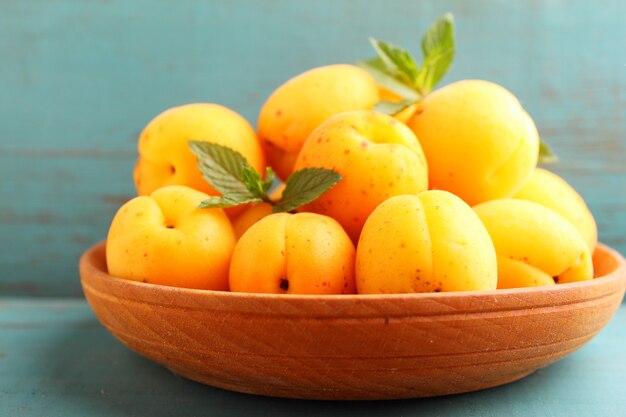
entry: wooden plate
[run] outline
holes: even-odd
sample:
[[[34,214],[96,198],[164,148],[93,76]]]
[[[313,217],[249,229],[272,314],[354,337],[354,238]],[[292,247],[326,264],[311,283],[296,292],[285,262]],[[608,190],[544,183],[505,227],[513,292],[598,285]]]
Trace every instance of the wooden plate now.
[[[600,244],[593,257],[598,278],[591,281],[546,287],[480,292],[388,295],[306,296],[250,294],[182,289],[141,283],[111,277],[106,272],[104,243],[100,243],[85,252],[80,261],[83,290],[95,314],[106,328],[129,348],[187,378],[213,386],[242,392],[273,396],[314,399],[398,399],[460,393],[498,386],[521,378],[572,353],[598,333],[614,314],[623,299],[626,280],[626,263],[621,254]]]

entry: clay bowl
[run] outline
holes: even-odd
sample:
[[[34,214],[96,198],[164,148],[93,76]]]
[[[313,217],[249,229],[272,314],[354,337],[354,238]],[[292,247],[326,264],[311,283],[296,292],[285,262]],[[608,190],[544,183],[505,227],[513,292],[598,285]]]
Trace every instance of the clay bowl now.
[[[593,256],[598,278],[587,282],[537,288],[478,292],[389,295],[308,296],[267,295],[193,290],[152,285],[119,279],[106,274],[105,247],[102,243],[88,250],[79,261],[84,293],[97,317],[110,332],[129,348],[187,378],[213,386],[241,392],[282,397],[335,400],[414,398],[467,392],[501,385],[521,378],[568,355],[585,344],[604,327],[622,302],[626,280],[626,263],[620,254],[601,244]]]

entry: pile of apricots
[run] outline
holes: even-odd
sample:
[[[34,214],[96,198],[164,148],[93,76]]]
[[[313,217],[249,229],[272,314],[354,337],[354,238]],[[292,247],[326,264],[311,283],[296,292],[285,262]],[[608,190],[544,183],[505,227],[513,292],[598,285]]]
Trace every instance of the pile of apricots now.
[[[191,104],[172,108],[156,116],[142,131],[138,144],[139,157],[133,172],[138,196],[122,206],[114,218],[107,237],[106,254],[109,273],[116,277],[155,284],[209,290],[287,294],[371,294],[489,290],[559,284],[593,279],[592,255],[597,241],[597,228],[591,213],[578,193],[557,175],[537,166],[540,140],[535,124],[513,94],[495,83],[466,79],[443,86],[394,116],[373,110],[382,97],[394,99],[367,71],[355,66],[342,64],[315,68],[290,79],[274,91],[260,109],[257,131],[238,113],[217,104]],[[188,140],[215,142],[237,151],[260,173],[269,165],[283,181],[293,172],[308,167],[333,169],[343,179],[311,203],[287,213],[273,213],[269,202],[226,208],[198,208],[201,202],[217,192],[203,177]],[[277,199],[285,186],[277,183],[271,194]]]

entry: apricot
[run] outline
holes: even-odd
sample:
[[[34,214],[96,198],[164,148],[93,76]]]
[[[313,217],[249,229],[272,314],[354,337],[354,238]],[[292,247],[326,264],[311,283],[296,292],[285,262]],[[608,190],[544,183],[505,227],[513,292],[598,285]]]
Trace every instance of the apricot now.
[[[270,203],[262,202],[249,206],[232,220],[232,223],[236,238],[239,239],[245,232],[248,229],[259,220],[273,213],[273,208]],[[279,201],[285,188],[285,183],[280,183],[269,193],[268,197],[273,201]]]
[[[221,105],[205,103],[197,103],[172,108],[156,116],[144,129],[139,138],[138,146],[139,156],[134,171],[134,182],[139,195],[147,195],[165,185],[185,185],[211,195],[220,195],[203,177],[198,167],[195,155],[189,150],[188,140],[206,141],[227,146],[241,153],[256,170],[264,173],[265,161],[260,144],[253,129],[245,119],[235,112]],[[240,212],[241,208],[229,209],[233,213]]]
[[[231,291],[288,294],[340,294],[355,293],[354,275],[354,264],[355,250],[351,241],[339,224],[329,217],[311,213],[276,213],[263,218],[248,229],[239,240],[235,247],[230,268],[229,280]]]
[[[267,100],[260,111],[258,122],[260,138],[264,141],[269,163],[280,178],[286,179],[291,173],[299,151],[310,133],[329,117],[349,110],[371,109],[378,101],[378,87],[375,80],[365,70],[351,65],[340,64],[315,68],[305,72],[289,80],[275,90]]]
[[[106,246],[106,258],[109,273],[116,277],[162,285],[201,289],[228,290],[228,271],[231,254],[235,244],[235,237],[229,220],[221,209],[198,209],[199,203],[209,197],[206,194],[185,186],[166,186],[155,191],[149,196],[139,196],[124,204],[115,215],[109,230]]]
[[[429,182],[431,188],[447,190],[457,195],[471,205],[494,199],[509,197],[518,190],[527,179],[536,165],[538,157],[539,137],[534,122],[511,93],[504,88],[491,82],[476,80],[465,80],[450,84],[431,93],[421,101],[407,123],[419,139],[429,164]]]
[[[249,206],[245,209],[233,219],[232,223],[234,232],[237,239],[239,239],[250,227],[261,219],[272,214],[273,208],[271,204],[264,202],[263,202]]]
[[[567,182],[557,175],[551,172],[541,168],[536,168],[529,179],[527,180],[519,191],[513,195],[513,198],[526,200],[535,202],[551,209],[572,223],[583,237],[588,246],[591,253],[594,252],[597,242],[597,227],[593,216],[583,199]]]
[[[343,113],[327,120],[312,133],[303,146],[295,166],[296,170],[308,167],[320,167],[336,170],[344,179],[316,200],[301,209],[333,217],[341,224],[353,241],[357,241],[363,225],[368,217],[380,203],[392,196],[404,194],[418,194],[428,188],[428,168],[420,144],[414,134],[407,126],[390,116],[373,111],[363,110]]]
[[[588,280],[593,278],[592,258],[588,247],[581,235],[571,223],[550,209],[530,201],[515,199],[501,199],[483,203],[473,207],[487,229],[492,239],[498,259],[498,288],[511,288],[554,284]]]
[[[446,191],[433,190],[414,195],[404,195],[392,197],[378,206],[367,220],[358,243],[356,258],[356,282],[358,293],[401,293],[478,290],[492,290],[496,288],[497,270],[495,250],[487,231],[476,214],[463,200]]]

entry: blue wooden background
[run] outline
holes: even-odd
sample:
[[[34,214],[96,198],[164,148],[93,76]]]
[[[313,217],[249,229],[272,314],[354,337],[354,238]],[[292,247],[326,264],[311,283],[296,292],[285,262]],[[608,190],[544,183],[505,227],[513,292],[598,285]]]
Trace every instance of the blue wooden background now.
[[[622,0],[441,1],[345,0],[299,1],[277,0],[251,1],[83,0],[0,0],[0,295],[80,295],[77,260],[84,248],[104,238],[115,210],[134,193],[131,176],[138,133],[151,118],[168,107],[198,101],[217,102],[235,109],[255,125],[258,109],[272,90],[287,78],[314,66],[355,60],[372,54],[366,38],[371,35],[413,48],[417,53],[421,34],[435,18],[450,10],[457,19],[457,59],[445,82],[466,78],[480,78],[498,82],[515,92],[536,122],[543,138],[551,144],[562,160],[553,168],[582,193],[598,220],[601,240],[626,253],[626,3]]]

